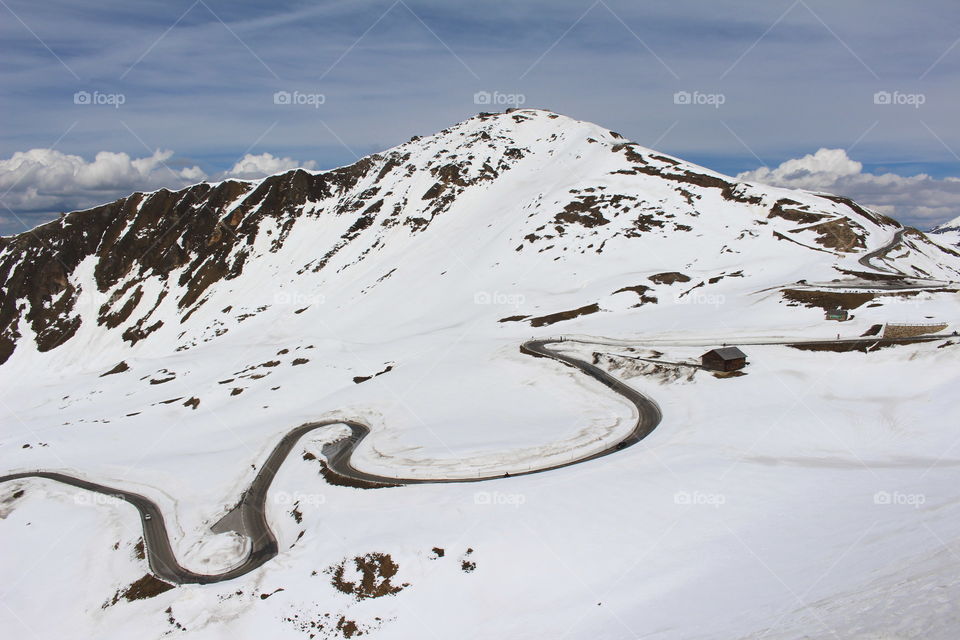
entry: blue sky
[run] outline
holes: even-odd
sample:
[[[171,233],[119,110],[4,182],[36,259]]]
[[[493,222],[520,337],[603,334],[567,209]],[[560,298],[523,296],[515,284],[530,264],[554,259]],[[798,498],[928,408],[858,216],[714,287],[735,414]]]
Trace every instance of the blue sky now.
[[[546,108],[612,128],[635,141],[733,175],[767,166],[769,182],[843,192],[924,228],[960,214],[960,140],[954,103],[960,64],[960,4],[946,0],[912,3],[884,0],[824,0],[630,2],[611,0],[452,3],[403,0],[262,3],[213,0],[129,3],[2,0],[0,28],[0,107],[5,125],[0,131],[0,234],[20,232],[62,210],[88,206],[138,189],[171,186],[232,173],[250,176],[299,164],[326,169],[444,127],[490,108],[474,103],[476,91],[522,96],[525,105]],[[323,97],[323,104],[274,104],[277,91]],[[703,104],[676,104],[676,93],[686,92]],[[782,162],[807,157],[796,169],[774,171]],[[819,148],[845,150],[838,166],[837,155],[815,155]],[[876,104],[876,93],[887,91],[893,104]],[[75,103],[78,91],[103,104]],[[234,170],[245,156],[247,172]]]

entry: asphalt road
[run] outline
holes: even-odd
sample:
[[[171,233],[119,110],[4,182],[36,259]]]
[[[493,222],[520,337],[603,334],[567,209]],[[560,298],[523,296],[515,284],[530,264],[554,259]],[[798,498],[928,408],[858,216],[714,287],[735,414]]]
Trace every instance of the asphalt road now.
[[[414,484],[476,482],[505,478],[504,474],[486,477],[440,479],[396,478],[367,473],[354,468],[350,462],[356,446],[371,432],[365,424],[347,420],[327,420],[302,425],[287,433],[274,448],[235,508],[229,514],[234,527],[250,539],[249,555],[241,564],[218,574],[200,574],[186,569],[179,564],[173,551],[163,516],[158,506],[147,497],[57,472],[35,471],[0,476],[0,482],[29,478],[45,478],[126,501],[139,511],[144,535],[145,549],[150,568],[157,578],[175,584],[205,584],[229,580],[253,571],[278,554],[278,544],[266,518],[265,505],[269,488],[280,467],[301,437],[314,430],[335,425],[347,425],[351,435],[324,447],[329,472],[343,479],[362,483],[366,486],[392,486]],[[564,463],[511,475],[511,477],[554,470],[602,457],[635,444],[651,433],[661,420],[661,412],[655,402],[592,364],[549,349],[550,340],[532,340],[521,345],[521,352],[537,357],[546,357],[575,368],[600,382],[632,403],[638,409],[638,418],[632,432],[605,450]]]
[[[904,275],[892,268],[876,266],[871,263],[872,260],[884,254],[892,249],[902,241],[902,238],[907,229],[905,228],[896,232],[891,241],[887,244],[877,249],[862,256],[858,261],[861,266],[878,271],[894,274]]]

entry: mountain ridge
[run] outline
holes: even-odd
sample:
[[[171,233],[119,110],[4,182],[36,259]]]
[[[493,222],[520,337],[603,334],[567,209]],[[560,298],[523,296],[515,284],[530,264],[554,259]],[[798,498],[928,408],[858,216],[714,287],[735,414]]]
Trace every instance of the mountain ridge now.
[[[852,254],[878,248],[871,236],[901,229],[902,225],[840,196],[811,194],[745,183],[627,141],[617,133],[546,111],[526,109],[499,114],[481,114],[439,132],[360,159],[352,165],[317,172],[295,169],[254,181],[232,180],[134,194],[111,203],[76,212],[28,232],[0,240],[0,283],[6,293],[0,301],[0,363],[9,359],[24,334],[31,334],[40,352],[51,351],[72,338],[85,320],[117,333],[132,347],[175,319],[184,324],[205,302],[212,285],[240,278],[248,260],[281,251],[296,226],[305,218],[322,218],[339,229],[335,237],[321,230],[315,239],[320,250],[294,267],[298,275],[323,271],[338,256],[351,255],[354,261],[338,265],[337,274],[391,244],[404,245],[452,208],[460,208],[465,218],[478,216],[469,203],[486,189],[518,190],[520,208],[504,227],[516,224],[523,213],[535,221],[511,236],[511,251],[545,253],[554,260],[569,251],[602,253],[614,240],[699,230],[696,218],[719,203],[768,226],[777,240],[833,254]],[[937,247],[918,231],[912,251],[936,253]],[[743,234],[762,234],[758,224],[734,218],[730,222],[744,225]],[[571,197],[544,204],[544,195],[562,190]],[[162,290],[145,299],[146,283],[163,281]],[[156,312],[170,294],[176,303],[167,314]],[[90,273],[80,279],[81,263],[91,260]],[[519,167],[524,175],[517,181],[510,177]],[[932,271],[918,266],[917,276]],[[545,181],[529,190],[531,180]]]

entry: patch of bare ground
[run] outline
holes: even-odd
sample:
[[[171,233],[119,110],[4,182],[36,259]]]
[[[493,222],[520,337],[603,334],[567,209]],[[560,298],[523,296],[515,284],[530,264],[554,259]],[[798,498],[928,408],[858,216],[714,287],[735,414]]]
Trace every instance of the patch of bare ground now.
[[[347,559],[327,569],[327,573],[332,576],[331,583],[335,588],[343,593],[349,594],[358,600],[382,597],[398,593],[410,585],[406,582],[396,586],[391,582],[398,572],[399,567],[389,554],[373,552],[365,555]]]
[[[153,385],[163,384],[173,380],[176,378],[176,373],[170,371],[165,369],[161,369],[158,373],[159,375],[155,378],[150,379],[150,384]]]
[[[861,335],[861,337],[877,336],[881,333],[883,326],[880,324],[874,324]]]
[[[248,366],[242,370],[233,374],[238,378],[261,379],[273,372],[267,371],[260,373],[255,372],[259,369],[271,369],[277,367],[281,364],[281,360],[272,360],[257,364]],[[233,382],[236,378],[232,378],[219,382],[222,384]]]
[[[901,282],[904,280],[903,276],[894,274],[876,273],[854,270],[837,268],[837,270],[844,275],[871,281],[897,282]]]
[[[807,306],[811,308],[818,307],[826,311],[839,308],[848,310],[855,309],[874,299],[878,294],[867,292],[851,292],[817,291],[789,289],[783,289],[783,295],[784,299]]]
[[[169,607],[163,611],[167,616],[167,621],[169,625],[179,631],[187,631],[187,628],[176,619],[172,611],[172,607]],[[238,591],[236,595],[240,595],[242,592]]]
[[[872,352],[884,348],[922,343],[928,341],[921,339],[878,339],[876,340],[865,340],[853,342],[849,342],[837,343],[833,342],[819,343],[815,342],[807,343],[798,343],[787,345],[793,348],[806,351],[820,351],[844,353],[856,351],[866,353]]]
[[[739,377],[747,375],[746,371],[738,370],[733,371],[715,371],[711,372],[715,378],[722,379],[732,378]]]
[[[707,284],[715,284],[728,277],[744,277],[742,270],[738,270],[738,271],[730,273],[723,273],[717,276],[709,278],[707,281]]]
[[[0,519],[5,519],[13,509],[16,502],[25,495],[25,491],[21,488],[16,488],[11,492],[5,494],[0,500]]]
[[[111,369],[100,376],[103,377],[124,372],[130,369],[129,365],[125,361],[121,361]]]
[[[908,298],[925,293],[955,293],[952,289],[940,288],[938,289],[922,289],[903,291],[866,292],[852,292],[821,290],[811,290],[783,289],[783,295],[786,300],[803,304],[809,307],[817,307],[827,310],[840,308],[848,310],[855,309],[872,300],[888,298]]]
[[[521,321],[530,317],[527,315],[514,315],[497,320],[500,323]]]
[[[655,296],[646,294],[652,289],[644,285],[636,285],[621,288],[613,292],[615,294],[625,292],[634,292],[639,298],[639,302],[632,307],[638,307],[648,303],[656,303],[659,301]]]
[[[121,598],[127,601],[131,601],[148,599],[161,594],[174,588],[174,585],[158,579],[150,574],[146,574],[123,590],[118,590],[111,600],[103,604],[101,608],[106,608],[119,602]]]
[[[775,239],[787,241],[798,245],[808,249],[830,254],[831,252],[825,249],[820,248],[811,246],[798,241],[794,239],[790,238],[783,234],[778,231],[773,231],[772,234]]]
[[[389,372],[393,370],[393,365],[388,365],[382,370],[376,373],[369,376],[357,376],[352,379],[355,384],[359,384],[366,381]]]
[[[786,199],[781,199],[772,207],[767,217],[768,218],[778,217],[798,224],[811,224],[824,219],[826,215],[792,208],[786,208],[790,205],[800,205],[798,202]]]
[[[649,280],[657,284],[664,284],[671,285],[677,282],[688,282],[692,279],[683,273],[677,272],[663,272],[649,276]]]
[[[472,548],[468,548],[465,553],[461,561],[461,570],[466,573],[471,573],[476,570],[477,566],[477,562],[470,560],[470,556],[474,553]]]
[[[363,635],[358,626],[356,621],[352,620],[347,620],[344,616],[340,616],[336,626],[336,629],[341,632],[344,638],[350,638],[356,635]]]
[[[813,231],[817,233],[816,243],[826,248],[844,252],[851,252],[866,248],[863,236],[863,227],[846,218],[840,218],[792,231],[792,233],[798,233],[802,231]]]
[[[536,327],[551,325],[563,321],[598,312],[600,309],[598,303],[594,303],[577,309],[555,313],[533,318],[529,320],[531,326]]]
[[[307,635],[309,639],[320,638],[328,639],[339,638],[352,638],[370,634],[382,625],[383,619],[376,616],[371,623],[364,623],[346,618],[347,616],[328,613],[311,615],[303,615],[296,613],[282,619],[293,625],[295,629]]]
[[[603,199],[596,196],[581,196],[576,200],[566,205],[563,211],[555,216],[555,222],[559,223],[576,224],[589,228],[608,224],[610,220],[603,216],[602,209],[606,203]]]

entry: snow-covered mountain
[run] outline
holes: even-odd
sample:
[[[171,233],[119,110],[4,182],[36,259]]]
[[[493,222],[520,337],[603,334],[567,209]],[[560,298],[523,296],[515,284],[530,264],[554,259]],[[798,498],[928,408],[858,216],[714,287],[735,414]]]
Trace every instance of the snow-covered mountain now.
[[[952,247],[960,247],[960,216],[943,224],[933,229],[930,235],[937,241]]]
[[[176,192],[139,193],[102,207],[74,213],[16,237],[2,239],[0,278],[5,295],[0,313],[0,357],[6,359],[23,339],[44,353],[72,343],[86,346],[76,355],[90,362],[90,340],[101,354],[167,353],[214,341],[241,321],[266,326],[299,310],[306,324],[316,315],[354,328],[362,317],[389,315],[392,324],[412,323],[422,328],[479,315],[496,322],[501,305],[473,305],[486,293],[525,298],[512,315],[534,317],[601,302],[623,287],[642,285],[649,298],[669,297],[704,283],[699,293],[711,292],[712,278],[760,276],[783,283],[797,276],[824,278],[859,269],[856,259],[888,242],[899,224],[846,200],[743,183],[628,142],[613,132],[542,110],[478,116],[428,138],[421,138],[340,169],[316,173],[296,170],[253,182],[204,183]],[[912,232],[889,265],[919,276],[951,278],[956,268],[923,234]],[[687,287],[649,281],[656,272],[683,272],[694,280]],[[399,304],[414,294],[423,304]]]
[[[531,337],[578,335],[595,342],[580,355],[608,368],[661,404],[664,421],[643,443],[608,458],[548,473],[476,484],[422,485],[368,491],[324,482],[322,444],[342,435],[337,429],[307,437],[276,476],[270,517],[280,555],[245,577],[218,585],[185,585],[143,600],[130,594],[146,571],[136,511],[42,479],[0,484],[0,540],[29,552],[2,560],[4,575],[26,576],[11,606],[36,619],[38,592],[63,614],[42,623],[43,634],[107,638],[185,633],[193,637],[407,637],[431,628],[442,637],[742,637],[772,629],[767,637],[796,637],[790,629],[844,629],[846,612],[938,587],[957,596],[960,590],[935,570],[947,555],[941,548],[917,552],[918,519],[949,544],[959,533],[948,428],[958,370],[953,350],[931,343],[888,348],[876,353],[807,351],[758,343],[858,336],[878,324],[955,322],[960,255],[947,244],[840,197],[745,183],[627,141],[617,133],[546,111],[527,109],[477,117],[329,172],[291,171],[256,181],[232,181],[138,194],[0,240],[1,473],[54,469],[148,496],[163,510],[180,563],[208,574],[236,565],[248,546],[241,534],[209,528],[230,512],[275,443],[296,425],[323,419],[363,419],[373,431],[354,454],[355,467],[395,478],[470,478],[550,466],[618,440],[635,420],[633,407],[577,371],[523,354],[517,347]],[[723,343],[742,344],[752,362],[746,376],[718,378],[692,369],[679,375],[635,359],[694,361],[705,348]],[[33,566],[65,521],[71,528],[68,555]],[[926,509],[878,509],[873,495],[924,495]],[[848,323],[827,323],[823,312],[839,305],[855,314]],[[375,598],[356,585],[387,582]]]
[[[960,229],[960,216],[938,226],[933,232],[937,232]]]

